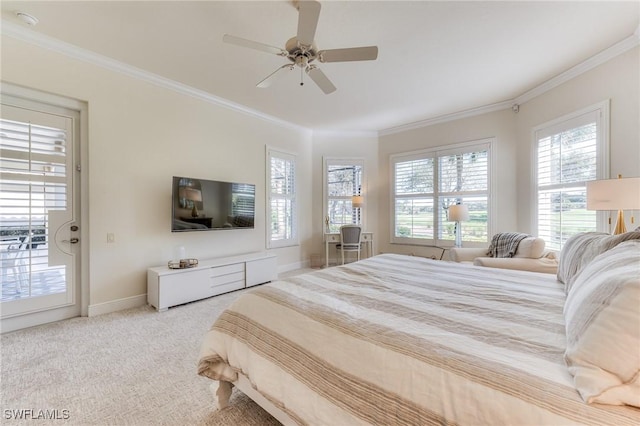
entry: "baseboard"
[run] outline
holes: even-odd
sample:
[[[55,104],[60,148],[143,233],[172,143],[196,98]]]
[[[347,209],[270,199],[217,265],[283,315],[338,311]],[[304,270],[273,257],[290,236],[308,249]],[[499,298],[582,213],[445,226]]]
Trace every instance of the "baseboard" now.
[[[0,328],[2,334],[7,333],[54,322],[66,320],[75,316],[64,308],[45,311],[35,312],[25,315],[3,318],[0,322]]]
[[[310,267],[310,262],[311,261],[307,260],[306,261],[302,261],[296,262],[290,264],[278,266],[278,273],[283,273],[299,269],[308,268]]]
[[[147,303],[147,295],[145,294],[135,296],[97,304],[89,305],[88,310],[88,316],[90,317],[136,307],[143,306]],[[298,269],[308,268],[310,263],[309,261],[301,261],[278,267],[278,273],[282,273]]]
[[[145,294],[135,296],[97,304],[89,305],[88,310],[88,316],[90,317],[132,308],[143,306],[147,303],[147,295]]]

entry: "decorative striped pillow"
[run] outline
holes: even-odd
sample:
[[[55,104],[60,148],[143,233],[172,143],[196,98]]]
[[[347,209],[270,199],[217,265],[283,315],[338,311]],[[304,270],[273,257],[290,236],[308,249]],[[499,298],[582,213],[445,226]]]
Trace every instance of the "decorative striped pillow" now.
[[[576,234],[568,239],[564,245],[559,257],[559,262],[557,274],[557,279],[565,284],[565,292],[568,294],[578,273],[597,256],[625,241],[632,240],[640,240],[640,232],[633,231],[617,235],[613,235],[597,232],[589,232]]]
[[[598,256],[577,275],[565,302],[564,313],[566,324],[567,344],[565,359],[570,372],[573,376],[576,388],[587,403],[640,406],[640,240],[623,242]]]

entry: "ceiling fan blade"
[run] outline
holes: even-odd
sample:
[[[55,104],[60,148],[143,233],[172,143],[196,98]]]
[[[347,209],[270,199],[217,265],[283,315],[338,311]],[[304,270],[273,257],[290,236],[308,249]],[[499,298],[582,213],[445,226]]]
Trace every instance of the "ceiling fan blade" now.
[[[377,59],[378,53],[378,46],[367,46],[365,47],[347,48],[339,49],[323,50],[318,52],[319,60],[321,62],[335,62],[356,61],[373,60]]]
[[[298,21],[298,25],[297,38],[300,44],[308,46],[311,46],[313,43],[318,22],[321,6],[317,1],[305,0],[300,0],[298,3],[299,16]]]
[[[319,68],[311,66],[307,71],[307,73],[310,77],[316,84],[325,94],[329,94],[337,90],[333,84]]]
[[[239,46],[253,49],[282,56],[287,56],[288,52],[280,48],[249,40],[227,34],[223,35],[223,42]]]
[[[293,70],[294,66],[295,65],[290,64],[286,64],[275,71],[257,84],[257,87],[262,88],[266,88],[270,86],[282,73],[279,72],[282,70],[288,68],[289,70]]]

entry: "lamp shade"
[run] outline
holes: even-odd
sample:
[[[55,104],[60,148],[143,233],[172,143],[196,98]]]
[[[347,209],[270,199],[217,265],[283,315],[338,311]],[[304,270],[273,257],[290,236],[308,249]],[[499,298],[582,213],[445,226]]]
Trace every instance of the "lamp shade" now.
[[[448,220],[457,222],[461,221],[465,221],[469,220],[469,214],[467,206],[462,204],[453,205],[449,206],[448,211]]]
[[[186,187],[180,188],[178,197],[193,201],[202,201],[202,194],[200,190],[192,188]]]
[[[352,195],[352,206],[355,208],[361,208],[363,205],[364,201],[363,196],[358,195],[354,195],[353,197]]]
[[[634,178],[624,178],[600,180],[591,181],[586,183],[587,197],[587,210],[635,210],[640,209],[640,177]]]

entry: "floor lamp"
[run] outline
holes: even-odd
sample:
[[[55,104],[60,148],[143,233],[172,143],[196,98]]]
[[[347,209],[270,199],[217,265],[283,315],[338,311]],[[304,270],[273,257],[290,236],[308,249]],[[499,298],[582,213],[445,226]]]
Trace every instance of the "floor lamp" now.
[[[462,241],[461,222],[469,220],[469,214],[467,206],[459,204],[449,206],[448,211],[448,220],[456,222],[455,231],[455,247],[462,247]]]
[[[587,199],[587,210],[608,211],[617,210],[617,221],[612,234],[620,234],[626,232],[626,228],[624,218],[624,210],[640,210],[640,177],[632,178],[623,178],[619,174],[617,179],[595,180],[586,183]],[[634,223],[633,216],[630,223]]]

